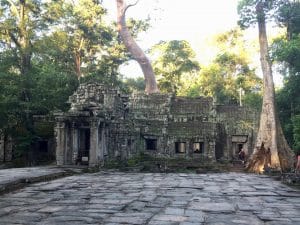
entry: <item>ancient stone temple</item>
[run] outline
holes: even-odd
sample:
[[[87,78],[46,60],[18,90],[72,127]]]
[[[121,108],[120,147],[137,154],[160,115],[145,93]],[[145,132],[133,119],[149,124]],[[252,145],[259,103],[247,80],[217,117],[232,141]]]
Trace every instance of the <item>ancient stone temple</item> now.
[[[259,119],[257,112],[245,107],[220,105],[215,105],[212,98],[202,97],[193,98],[185,97],[178,97],[166,94],[135,94],[128,96],[121,93],[117,90],[108,88],[103,85],[95,83],[91,84],[81,84],[77,90],[69,99],[71,107],[67,113],[57,113],[55,130],[56,144],[56,159],[58,165],[73,164],[87,164],[91,166],[101,165],[108,159],[127,159],[141,152],[157,156],[172,157],[199,158],[214,160],[235,158],[242,148],[249,154],[253,147]]]

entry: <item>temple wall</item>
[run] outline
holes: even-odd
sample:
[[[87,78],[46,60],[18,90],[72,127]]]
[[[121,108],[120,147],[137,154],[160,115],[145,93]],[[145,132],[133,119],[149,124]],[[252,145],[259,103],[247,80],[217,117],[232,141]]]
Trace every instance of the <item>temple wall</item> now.
[[[66,113],[61,113],[56,116],[57,164],[63,164],[70,163],[69,159],[71,154],[71,163],[76,163],[76,156],[79,150],[77,145],[84,141],[84,137],[79,138],[77,133],[84,132],[85,138],[89,138],[89,144],[85,144],[88,152],[89,166],[101,165],[105,160],[114,159],[127,159],[141,152],[156,156],[195,158],[207,158],[213,160],[224,158],[230,159],[234,156],[232,148],[243,145],[249,152],[253,145],[258,118],[256,113],[247,108],[232,106],[214,106],[212,98],[200,97],[196,98],[178,97],[166,94],[134,94],[130,96],[124,95],[117,90],[110,89],[100,84],[81,84],[76,92],[70,97],[71,109]]]
[[[244,150],[245,150],[247,155],[251,154],[254,148],[256,138],[256,134],[258,130],[259,122],[259,113],[256,111],[246,107],[234,106],[230,106],[220,105],[216,107],[217,119],[218,123],[223,125],[223,132],[218,133],[224,136],[219,138],[226,142],[224,146],[224,151],[228,157],[233,157],[237,150],[235,145],[238,144],[243,145]]]

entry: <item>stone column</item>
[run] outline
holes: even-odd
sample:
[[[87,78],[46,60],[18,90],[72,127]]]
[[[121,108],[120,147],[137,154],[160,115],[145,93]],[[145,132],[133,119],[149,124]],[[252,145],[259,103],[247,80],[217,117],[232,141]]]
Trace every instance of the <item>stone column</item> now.
[[[65,122],[61,121],[57,121],[56,123],[55,130],[56,148],[56,162],[58,166],[63,165],[65,164],[65,160],[66,142],[66,126]]]
[[[221,143],[223,146],[223,157],[227,159],[231,159],[230,158],[231,153],[230,152],[232,148],[231,149],[231,145],[229,148],[228,139],[229,138],[224,139],[226,140],[225,144],[224,141]]]
[[[0,162],[4,162],[4,158],[5,154],[4,153],[5,149],[4,140],[4,135],[2,134],[0,134]]]
[[[98,166],[99,164],[99,121],[98,119],[94,119],[90,121],[90,141],[89,160],[89,166],[91,167]]]
[[[8,162],[12,161],[13,151],[13,141],[11,136],[9,136],[11,135],[7,136],[5,146],[4,146],[5,148],[4,150],[5,152],[4,156],[5,155],[4,161],[6,162]]]
[[[187,148],[188,156],[189,158],[193,158],[194,154],[193,145],[194,142],[192,141],[187,141],[187,146],[188,150]]]
[[[209,141],[208,144],[209,145],[208,148],[208,158],[214,161],[216,160],[215,153],[215,141]]]
[[[72,123],[71,133],[72,137],[72,163],[75,164],[77,163],[78,157],[79,146],[78,146],[79,144],[79,140],[78,142],[79,135],[78,128],[77,128],[75,123]]]
[[[102,124],[100,132],[101,137],[100,140],[101,140],[99,152],[99,161],[102,162],[104,161],[104,153],[108,152],[107,151],[106,135],[105,125],[103,124]]]

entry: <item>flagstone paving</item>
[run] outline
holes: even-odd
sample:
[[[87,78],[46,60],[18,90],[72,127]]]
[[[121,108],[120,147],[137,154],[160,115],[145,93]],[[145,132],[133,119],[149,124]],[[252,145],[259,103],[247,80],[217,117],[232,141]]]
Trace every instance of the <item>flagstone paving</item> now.
[[[34,167],[16,168],[4,169],[0,169],[0,194],[4,192],[8,192],[25,186],[29,183],[33,183],[42,181],[51,180],[55,179],[59,177],[63,177],[78,173],[82,173],[86,167],[70,167],[44,166]]]
[[[235,173],[205,174],[177,174],[101,172],[97,173],[76,175],[47,182],[37,183],[16,191],[0,196],[0,225],[16,224],[37,225],[61,225],[70,224],[74,225],[85,224],[105,224],[109,225],[126,224],[172,225],[186,225],[213,224],[217,225],[238,224],[257,225],[264,224],[275,225],[300,224],[300,191],[289,187],[277,181],[262,175]]]

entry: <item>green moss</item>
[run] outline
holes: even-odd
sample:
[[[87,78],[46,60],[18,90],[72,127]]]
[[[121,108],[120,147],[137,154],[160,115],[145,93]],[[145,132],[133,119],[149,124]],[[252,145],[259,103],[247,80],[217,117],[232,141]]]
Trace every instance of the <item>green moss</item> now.
[[[159,157],[155,157],[151,155],[141,153],[128,160],[123,161],[117,160],[111,160],[105,163],[105,168],[110,169],[117,169],[123,171],[157,172],[178,173],[196,173],[219,172],[224,172],[229,171],[231,165],[224,163],[219,163],[211,161],[207,159],[193,159],[179,158]]]
[[[37,122],[34,124],[34,128],[36,135],[37,133],[37,136],[46,138],[53,137],[54,135],[54,131],[53,126],[54,128],[54,123],[52,122]]]

